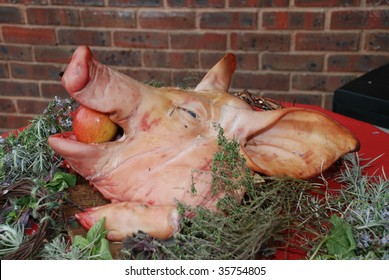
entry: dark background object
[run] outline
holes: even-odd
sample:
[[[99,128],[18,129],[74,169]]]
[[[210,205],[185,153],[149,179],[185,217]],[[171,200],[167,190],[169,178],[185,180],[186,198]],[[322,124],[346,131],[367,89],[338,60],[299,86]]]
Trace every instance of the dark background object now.
[[[333,101],[333,111],[341,114],[385,128],[389,128],[389,64],[387,64],[371,71],[339,88],[335,91]]]

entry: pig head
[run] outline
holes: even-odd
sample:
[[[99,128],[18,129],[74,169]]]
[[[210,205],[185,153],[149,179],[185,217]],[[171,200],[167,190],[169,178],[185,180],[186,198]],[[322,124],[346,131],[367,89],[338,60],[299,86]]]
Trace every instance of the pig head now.
[[[105,228],[109,230],[108,239],[120,240],[140,230],[159,238],[169,238],[179,227],[179,217],[175,206],[178,201],[193,206],[203,206],[213,210],[221,194],[212,195],[210,165],[214,155],[218,150],[216,125],[222,126],[226,137],[238,141],[241,153],[245,158],[247,165],[254,171],[268,175],[287,176],[304,179],[318,175],[346,153],[358,149],[358,141],[348,130],[322,113],[300,108],[289,108],[271,111],[255,111],[242,100],[227,93],[236,64],[235,57],[231,54],[225,55],[206,75],[194,90],[189,91],[177,88],[155,88],[136,81],[97,62],[88,47],[82,45],[75,52],[62,78],[62,84],[72,97],[85,106],[110,115],[111,120],[122,128],[123,134],[119,139],[101,144],[86,144],[77,141],[72,133],[52,135],[49,139],[49,145],[69,163],[73,169],[88,180],[102,195],[114,203],[100,207],[88,209],[84,212],[76,215],[85,228],[91,227],[101,216],[106,218]],[[190,191],[194,184],[197,192]]]

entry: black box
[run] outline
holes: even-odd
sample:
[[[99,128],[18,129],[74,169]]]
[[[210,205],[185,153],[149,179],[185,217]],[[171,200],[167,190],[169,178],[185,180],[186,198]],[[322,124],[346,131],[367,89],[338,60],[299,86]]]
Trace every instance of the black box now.
[[[335,90],[333,101],[333,111],[341,114],[385,128],[389,128],[389,63],[383,66],[371,71],[356,79]]]

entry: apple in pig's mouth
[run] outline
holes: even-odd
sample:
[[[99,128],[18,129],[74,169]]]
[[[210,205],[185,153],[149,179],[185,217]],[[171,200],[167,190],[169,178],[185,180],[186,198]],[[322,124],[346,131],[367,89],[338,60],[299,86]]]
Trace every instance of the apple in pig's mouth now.
[[[77,140],[77,141],[85,143],[102,143],[107,142],[112,140],[116,137],[118,130],[118,126],[110,119],[108,114],[102,113],[81,105],[73,112],[73,132]]]

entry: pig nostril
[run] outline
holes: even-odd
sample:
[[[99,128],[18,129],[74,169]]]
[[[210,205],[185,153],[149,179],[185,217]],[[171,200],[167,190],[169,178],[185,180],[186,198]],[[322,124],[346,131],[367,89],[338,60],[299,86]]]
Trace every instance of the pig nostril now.
[[[63,77],[64,73],[64,71],[61,71],[59,74],[60,77]]]

